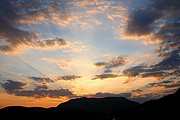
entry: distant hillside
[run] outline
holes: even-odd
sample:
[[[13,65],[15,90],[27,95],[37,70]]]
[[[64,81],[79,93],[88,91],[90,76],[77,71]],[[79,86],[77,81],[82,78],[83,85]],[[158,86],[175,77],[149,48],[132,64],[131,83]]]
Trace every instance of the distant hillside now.
[[[119,113],[118,118],[125,119],[129,119],[142,120],[146,119],[150,120],[157,119],[166,119],[173,120],[178,118],[180,113],[180,89],[178,89],[175,93],[171,94],[168,95],[156,100],[151,100],[139,105],[136,107],[132,109],[130,109],[124,113]],[[129,116],[133,116],[132,118]],[[127,117],[128,116],[130,117]]]
[[[144,103],[138,106],[139,109],[143,111],[147,111],[162,112],[170,112],[179,110],[180,112],[180,89],[178,89],[174,94],[170,94],[159,99],[155,100],[151,100]]]
[[[106,112],[119,111],[124,110],[135,107],[139,105],[139,103],[132,101],[129,100],[125,98],[121,97],[107,97],[105,98],[82,98],[70,100],[57,106],[57,108],[58,108],[63,111],[77,111],[94,112]]]

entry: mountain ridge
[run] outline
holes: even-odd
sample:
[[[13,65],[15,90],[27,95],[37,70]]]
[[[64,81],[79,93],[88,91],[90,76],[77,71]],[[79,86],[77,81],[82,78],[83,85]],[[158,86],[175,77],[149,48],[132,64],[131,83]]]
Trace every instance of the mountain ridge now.
[[[83,98],[73,99],[66,102],[62,103],[57,106],[58,109],[63,110],[71,110],[78,111],[95,112],[107,112],[119,110],[123,110],[127,109],[132,108],[139,105],[139,103],[129,100],[123,97],[107,97],[103,98]]]
[[[34,107],[12,106],[6,107],[2,109],[0,109],[0,114],[2,118],[17,120],[37,120],[42,119],[46,120],[52,119],[50,120],[55,120],[59,119],[66,120],[78,119],[82,120],[86,119],[87,120],[115,120],[119,119],[124,120],[140,120],[149,119],[151,120],[155,118],[162,119],[175,119],[180,116],[178,116],[180,112],[180,89],[178,89],[175,93],[167,95],[159,99],[155,100],[151,100],[141,104],[135,102],[122,97],[118,97],[96,98],[81,98],[70,100],[64,103],[62,103],[56,107],[48,108]],[[65,105],[71,103],[70,108],[76,107],[75,108],[77,109],[63,109],[63,107],[69,108]],[[125,109],[118,109],[118,107],[120,103],[124,105]],[[129,107],[125,105],[125,104],[128,100],[128,103],[134,103]],[[117,102],[112,102],[114,101],[118,101],[119,99],[119,103]],[[81,101],[85,101],[84,103]],[[80,107],[83,106],[84,108]],[[121,102],[124,101],[126,102]]]

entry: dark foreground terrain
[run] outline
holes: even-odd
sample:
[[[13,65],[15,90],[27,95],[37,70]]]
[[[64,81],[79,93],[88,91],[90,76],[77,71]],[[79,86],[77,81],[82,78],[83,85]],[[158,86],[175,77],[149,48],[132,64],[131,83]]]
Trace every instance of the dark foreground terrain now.
[[[71,100],[67,102],[61,104],[56,107],[45,109],[47,108],[33,107],[29,108],[20,106],[12,106],[1,109],[0,108],[0,112],[1,120],[145,120],[162,119],[177,120],[179,119],[180,109],[180,89],[173,94],[168,95],[161,98],[157,100],[153,100],[140,104],[136,102],[128,100],[128,99],[122,97],[94,98],[82,98]]]

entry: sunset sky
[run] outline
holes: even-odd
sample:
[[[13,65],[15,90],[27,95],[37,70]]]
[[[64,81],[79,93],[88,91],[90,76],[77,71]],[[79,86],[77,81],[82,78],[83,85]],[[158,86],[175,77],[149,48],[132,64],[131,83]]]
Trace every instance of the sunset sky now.
[[[142,102],[151,99],[159,98],[167,94],[175,92],[180,86],[180,6],[180,0],[0,0],[0,108],[8,106],[17,105],[28,106],[53,107],[68,100],[83,97],[115,97],[122,96],[135,101]]]

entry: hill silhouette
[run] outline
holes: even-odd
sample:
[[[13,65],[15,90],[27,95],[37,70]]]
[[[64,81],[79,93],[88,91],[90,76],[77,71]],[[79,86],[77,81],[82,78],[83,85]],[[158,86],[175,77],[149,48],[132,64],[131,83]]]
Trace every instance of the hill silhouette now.
[[[123,97],[107,97],[105,98],[84,98],[74,99],[67,102],[61,104],[56,107],[60,109],[61,110],[81,111],[88,112],[106,112],[108,113],[113,111],[117,111],[124,110],[135,107],[139,105],[139,103],[132,101],[129,100]]]
[[[148,111],[152,111],[152,110],[157,112],[160,111],[166,112],[167,111],[174,111],[179,109],[180,107],[180,89],[178,89],[174,94],[170,94],[161,98],[157,100],[151,100],[144,103],[138,106],[138,109],[140,109]]]
[[[156,100],[151,100],[141,104],[135,102],[122,97],[118,97],[96,98],[81,98],[70,100],[57,106],[58,107],[51,108],[31,107],[15,106],[11,106],[0,109],[0,112],[1,118],[7,119],[18,120],[40,120],[38,119],[47,120],[71,120],[75,119],[82,120],[119,120],[117,119],[126,120],[139,120],[150,119],[148,120],[157,119],[175,119],[179,117],[180,109],[180,89],[179,89],[173,94],[168,95]]]

